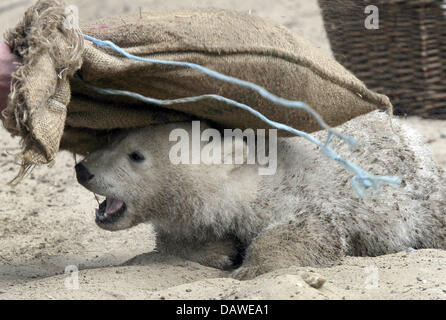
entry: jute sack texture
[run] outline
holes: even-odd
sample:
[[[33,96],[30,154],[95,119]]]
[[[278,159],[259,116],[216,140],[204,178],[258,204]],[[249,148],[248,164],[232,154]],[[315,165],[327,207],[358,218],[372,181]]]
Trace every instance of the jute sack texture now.
[[[168,66],[135,61],[124,57],[108,48],[100,47],[82,38],[81,33],[103,40],[110,40],[132,54],[146,58],[192,62],[225,74],[253,82],[284,98],[303,101],[319,113],[330,126],[339,125],[355,117],[378,108],[392,110],[388,97],[368,90],[365,85],[332,58],[307,41],[284,27],[252,15],[216,9],[195,9],[163,12],[147,10],[131,15],[111,17],[86,24],[79,29],[66,27],[67,15],[64,2],[43,0],[28,10],[19,25],[7,33],[5,38],[15,53],[21,56],[24,62],[17,70],[3,125],[13,134],[23,137],[23,171],[33,165],[52,162],[59,148],[85,154],[103,145],[105,136],[114,130],[145,126],[158,123],[183,121],[192,118],[205,119],[225,128],[269,128],[264,122],[248,112],[222,102],[212,100],[161,107],[144,103],[132,98],[99,94],[87,87],[86,83],[99,87],[130,91],[158,99],[173,99],[213,93],[247,104],[271,119],[308,132],[321,130],[316,121],[305,111],[275,105],[251,90],[215,79],[189,68]]]

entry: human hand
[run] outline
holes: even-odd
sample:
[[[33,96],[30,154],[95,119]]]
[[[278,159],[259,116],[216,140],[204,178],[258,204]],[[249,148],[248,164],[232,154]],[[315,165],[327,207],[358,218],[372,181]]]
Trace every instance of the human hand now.
[[[7,102],[8,96],[10,92],[11,78],[12,73],[16,71],[17,65],[13,62],[18,62],[20,58],[11,53],[9,46],[5,42],[0,42],[0,119],[2,118],[1,113],[7,106]]]

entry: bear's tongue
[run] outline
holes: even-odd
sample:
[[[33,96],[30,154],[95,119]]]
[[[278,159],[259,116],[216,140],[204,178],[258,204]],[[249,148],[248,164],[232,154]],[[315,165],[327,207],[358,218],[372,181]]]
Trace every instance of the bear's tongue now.
[[[124,204],[124,202],[113,198],[106,198],[106,208],[105,213],[108,215],[112,215],[119,211],[122,207]]]

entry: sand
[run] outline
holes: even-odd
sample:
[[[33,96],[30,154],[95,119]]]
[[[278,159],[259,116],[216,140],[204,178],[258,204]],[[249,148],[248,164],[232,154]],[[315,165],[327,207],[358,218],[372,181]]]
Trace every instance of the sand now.
[[[18,170],[13,154],[19,151],[19,140],[10,138],[6,130],[0,129],[0,203],[0,299],[245,299],[446,299],[446,250],[422,250],[375,257],[347,257],[341,265],[328,268],[290,268],[276,271],[249,281],[241,282],[230,278],[228,273],[177,258],[164,256],[153,251],[155,234],[149,225],[141,225],[130,230],[112,233],[99,229],[94,222],[94,209],[97,205],[94,196],[76,183],[73,156],[64,152],[60,153],[53,168],[43,167],[35,169],[30,177],[14,189],[6,185]],[[298,32],[330,54],[330,48],[322,24],[320,13],[315,0],[244,0],[201,1],[185,0],[72,0],[80,9],[81,20],[85,21],[107,15],[138,10],[140,6],[147,8],[170,8],[190,6],[229,8],[252,13],[277,21]],[[431,146],[439,163],[446,168],[446,122],[410,118],[405,120],[423,133],[426,141]],[[0,0],[0,32],[14,25],[32,1]],[[324,286],[317,289],[303,279],[325,280]],[[79,269],[78,273],[65,274],[66,267]],[[71,284],[77,275],[79,289]]]

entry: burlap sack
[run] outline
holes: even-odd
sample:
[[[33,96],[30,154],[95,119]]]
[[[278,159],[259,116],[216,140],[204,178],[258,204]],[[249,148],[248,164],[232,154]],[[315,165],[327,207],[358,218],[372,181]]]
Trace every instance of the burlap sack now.
[[[269,128],[264,122],[247,112],[221,102],[210,100],[201,102],[175,105],[165,108],[145,104],[134,99],[98,94],[86,87],[85,82],[100,87],[131,91],[159,99],[172,99],[214,93],[249,105],[271,119],[308,132],[320,130],[318,123],[307,112],[275,105],[252,91],[212,78],[192,69],[145,63],[128,59],[109,49],[102,48],[80,38],[77,29],[66,29],[65,4],[55,0],[42,0],[28,10],[19,26],[7,33],[6,40],[16,53],[23,57],[23,63],[15,76],[16,82],[10,96],[4,124],[9,131],[24,138],[24,166],[51,162],[60,147],[80,153],[87,153],[101,145],[110,132],[117,129],[144,126],[154,123],[178,121],[193,117],[207,119],[225,128]],[[248,14],[214,9],[191,9],[178,11],[154,12],[148,10],[132,15],[108,18],[83,25],[80,29],[83,33],[102,40],[110,40],[132,54],[150,58],[193,62],[225,74],[253,82],[284,98],[303,101],[316,110],[330,126],[335,126],[377,108],[388,109],[392,107],[387,97],[368,90],[365,85],[334,60],[305,40],[279,25]],[[62,106],[68,104],[68,113]]]

